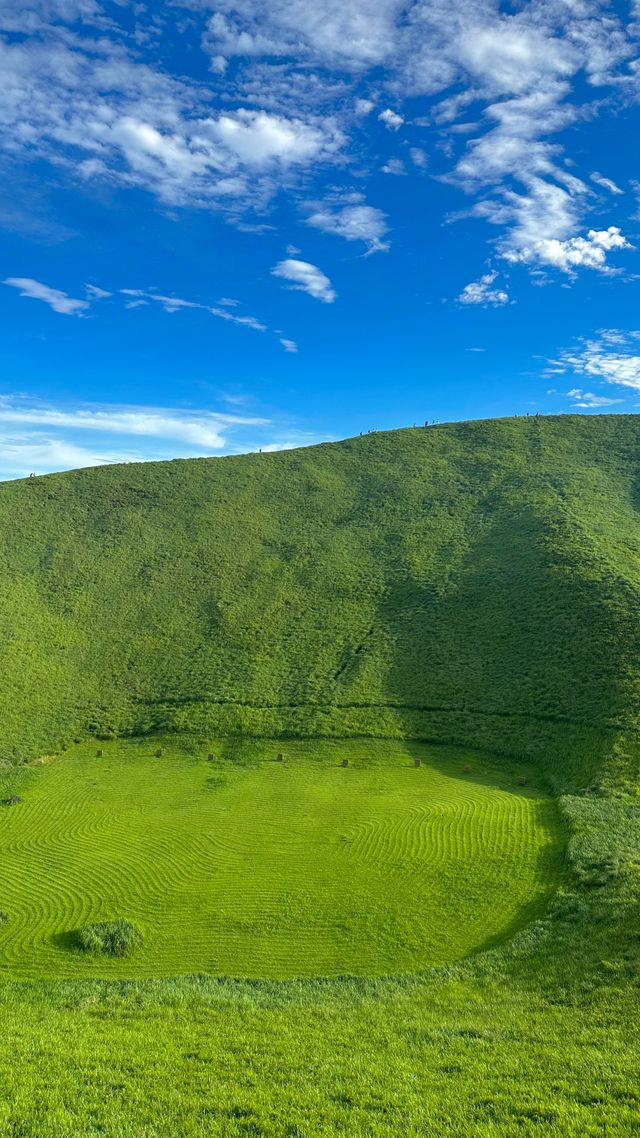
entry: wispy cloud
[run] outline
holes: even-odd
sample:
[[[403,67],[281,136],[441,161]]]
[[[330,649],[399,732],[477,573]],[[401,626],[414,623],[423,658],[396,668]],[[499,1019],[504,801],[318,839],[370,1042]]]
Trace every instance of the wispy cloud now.
[[[160,305],[167,313],[172,314],[184,310],[200,310],[228,323],[262,332],[268,331],[266,324],[251,315],[241,315],[236,312],[241,302],[234,299],[223,297],[214,305],[148,290],[133,288],[120,288],[116,294],[101,287],[90,284],[84,286],[88,299],[74,299],[61,290],[50,287],[30,278],[10,278],[5,279],[3,283],[19,290],[21,296],[40,300],[46,303],[57,313],[67,315],[83,315],[94,301],[120,296],[125,298],[124,308],[129,310],[147,306],[153,303]],[[295,349],[285,346],[294,342],[280,338],[280,342],[287,352]]]
[[[76,405],[57,405],[26,396],[6,395],[0,397],[0,479],[23,477],[28,474],[113,463],[240,453],[250,451],[283,449],[325,441],[325,437],[303,430],[282,419],[248,414],[163,407],[88,404]]]
[[[23,24],[28,35],[0,43],[0,63],[5,80],[0,97],[0,119],[5,150],[55,162],[88,185],[95,181],[147,189],[167,204],[231,209],[268,199],[294,170],[331,160],[344,141],[336,120],[306,107],[304,116],[239,105],[231,111],[198,81],[172,75],[141,58],[140,44],[131,52],[116,21],[91,15],[88,4],[81,17],[77,5],[58,5],[54,21],[43,2],[38,4],[39,20],[30,21],[25,13]],[[83,18],[81,33],[74,23]]]
[[[249,315],[245,316],[239,316],[228,310],[229,306],[227,301],[227,307],[212,305],[140,289],[124,288],[119,290],[122,295],[132,298],[127,307],[135,307],[141,303],[157,302],[168,313],[174,313],[183,309],[202,310],[222,320],[258,331],[267,331],[267,326],[255,317]]]
[[[534,269],[542,264],[569,272],[585,267],[602,269],[599,252],[612,252],[586,235],[591,209],[602,206],[593,184],[619,198],[619,186],[603,174],[580,171],[580,153],[571,155],[568,128],[592,115],[605,114],[636,82],[637,25],[606,0],[573,3],[545,0],[506,7],[486,0],[343,0],[272,0],[266,5],[237,0],[177,0],[189,12],[181,27],[186,47],[179,57],[187,73],[171,74],[155,52],[159,19],[152,6],[138,5],[136,38],[132,38],[121,6],[111,5],[107,14],[95,0],[33,0],[27,5],[5,5],[2,27],[11,34],[1,43],[0,144],[13,160],[47,162],[92,193],[94,184],[149,191],[163,206],[222,210],[244,231],[268,231],[263,210],[280,190],[308,198],[311,178],[314,198],[326,201],[337,170],[358,184],[381,165],[375,142],[381,122],[388,130],[384,171],[422,175],[426,160],[413,111],[420,97],[427,112],[422,119],[439,138],[431,164],[434,176],[453,184],[471,198],[470,211],[496,228],[498,252]],[[202,82],[202,50],[210,67],[207,84]]]
[[[593,172],[591,175],[591,180],[602,188],[615,195],[622,195],[624,192],[613,180],[597,172]]]
[[[263,425],[269,421],[258,417],[250,417],[203,411],[198,413],[149,407],[133,408],[84,406],[71,409],[65,409],[35,402],[28,404],[14,398],[0,397],[0,424],[15,424],[114,435],[131,435],[148,438],[177,440],[201,447],[217,450],[224,446],[224,436],[230,427]]]
[[[94,299],[106,299],[112,296],[112,293],[98,286],[91,284],[85,284],[85,290],[88,296]]]
[[[439,128],[452,162],[446,177],[476,199],[473,211],[500,229],[499,248],[530,265],[556,252],[544,243],[580,239],[581,222],[593,195],[584,179],[570,170],[557,137],[566,127],[608,105],[601,92],[612,94],[630,80],[627,65],[634,55],[633,27],[602,0],[579,5],[543,0],[507,11],[487,0],[415,0],[406,6],[398,0],[381,0],[373,9],[362,0],[349,0],[338,6],[331,0],[317,0],[312,15],[302,0],[276,0],[259,10],[245,0],[225,0],[209,23],[207,46],[226,60],[233,57],[255,68],[258,60],[278,58],[278,68],[262,63],[262,81],[272,81],[275,98],[299,98],[299,87],[281,81],[288,67],[313,65],[358,79],[375,66],[381,86],[377,117],[392,133],[409,126],[398,94],[430,97],[433,106],[427,121]],[[359,124],[375,107],[375,98],[360,95],[353,103]],[[383,168],[387,172],[401,172],[400,155],[390,155]],[[616,184],[596,173],[595,182],[615,195]],[[421,146],[408,151],[418,168],[425,166]],[[342,118],[343,131],[348,131],[348,118]],[[598,105],[589,92],[598,91]]]
[[[575,348],[563,350],[556,359],[549,360],[545,375],[571,374],[577,377],[586,377],[591,382],[595,381],[624,388],[640,391],[640,332],[614,329],[604,329],[591,338],[580,340]],[[594,399],[599,397],[590,392],[585,393],[576,387],[569,391],[569,396]]]
[[[291,288],[305,292],[316,299],[331,304],[335,299],[337,294],[333,288],[330,279],[318,267],[308,262],[295,259],[285,259],[277,264],[272,271],[273,275],[287,281]]]
[[[500,306],[509,303],[509,296],[505,289],[493,287],[498,275],[495,271],[482,276],[478,281],[467,284],[457,298],[460,303],[466,305]]]
[[[108,446],[84,447],[66,438],[53,436],[44,432],[16,432],[0,427],[0,481],[25,477],[33,473],[37,474],[117,463],[144,461],[144,456],[140,451]]]
[[[619,398],[612,398],[604,396],[600,396],[590,391],[584,391],[579,388],[573,388],[566,393],[568,397],[574,400],[573,406],[583,409],[595,409],[607,407],[621,403],[623,400]]]
[[[42,301],[47,304],[54,312],[65,315],[79,315],[89,308],[89,301],[85,299],[77,299],[58,289],[50,287],[31,278],[11,277],[5,279],[3,283],[19,290],[21,296]]]
[[[348,204],[336,209],[329,204],[320,207],[307,218],[307,224],[328,233],[342,237],[349,241],[362,241],[367,245],[369,253],[389,250],[389,243],[383,240],[388,231],[385,214],[379,209],[358,201],[353,204]]]

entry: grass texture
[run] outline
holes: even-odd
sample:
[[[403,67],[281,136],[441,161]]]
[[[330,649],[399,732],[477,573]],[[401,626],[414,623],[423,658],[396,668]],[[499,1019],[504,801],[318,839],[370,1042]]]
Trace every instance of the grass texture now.
[[[286,762],[276,762],[276,743],[247,747],[242,766],[233,747],[214,764],[169,745],[156,758],[154,745],[127,742],[106,744],[102,759],[81,746],[52,763],[30,770],[21,805],[3,813],[0,824],[0,902],[11,917],[0,931],[0,970],[21,977],[158,976],[205,972],[219,975],[265,977],[398,973],[451,961],[505,937],[543,910],[560,876],[563,837],[555,804],[540,787],[518,786],[518,769],[455,750],[351,740],[349,744],[289,744]],[[144,931],[144,943],[131,955],[74,952],[79,936],[124,916]],[[338,765],[347,752],[350,768]]]
[[[13,761],[51,751],[87,734],[174,729],[227,737],[233,734],[322,736],[369,735],[428,738],[539,758],[555,746],[568,770],[580,732],[601,733],[601,757],[593,744],[577,747],[578,777],[583,781],[585,753],[598,759],[586,777],[599,778],[610,732],[638,726],[640,633],[639,420],[632,415],[501,420],[383,433],[291,452],[107,467],[19,481],[0,485],[0,636],[3,643],[0,760]]]
[[[81,471],[0,486],[0,759],[4,791],[23,800],[0,809],[0,910],[0,1138],[463,1138],[626,1138],[640,1131],[637,1059],[640,1049],[640,421],[636,415],[505,419],[386,433],[300,451]],[[145,939],[127,960],[80,954],[67,938],[86,923],[135,920]],[[203,926],[228,954],[227,977],[192,973]],[[294,932],[302,939],[321,976],[302,975]],[[170,922],[171,907],[182,904],[190,922]],[[162,976],[162,953],[174,954],[173,976]],[[348,923],[360,950],[349,958]],[[275,748],[290,756],[282,766],[271,761]],[[286,882],[284,904],[268,903]],[[414,746],[428,761],[413,768]]]
[[[121,919],[94,923],[83,926],[77,932],[75,938],[76,945],[84,952],[110,957],[122,957],[132,952],[142,942],[142,937],[138,928],[131,922]]]

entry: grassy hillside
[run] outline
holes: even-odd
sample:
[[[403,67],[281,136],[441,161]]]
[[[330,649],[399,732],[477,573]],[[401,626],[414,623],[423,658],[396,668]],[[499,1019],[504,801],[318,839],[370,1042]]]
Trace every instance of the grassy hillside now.
[[[170,727],[221,734],[404,735],[483,745],[525,755],[561,751],[567,770],[576,759],[582,780],[588,751],[595,775],[615,729],[636,729],[640,707],[640,525],[638,511],[640,421],[636,416],[561,417],[478,422],[377,434],[298,451],[83,470],[0,485],[0,633],[2,637],[0,756],[11,761],[58,747],[78,735]]]
[[[387,433],[290,453],[85,470],[0,486],[0,616],[2,637],[0,743],[5,762],[41,756],[0,773],[0,799],[17,792],[23,801],[0,809],[0,904],[4,945],[27,975],[49,975],[42,960],[54,946],[39,929],[133,915],[148,936],[137,950],[141,979],[126,981],[116,960],[95,979],[0,982],[0,1137],[24,1138],[422,1138],[429,1133],[456,1138],[622,1138],[639,1132],[640,968],[640,556],[638,513],[639,417],[568,417],[475,423]],[[402,900],[394,875],[419,851],[426,882],[431,851],[460,846],[465,871],[447,878],[436,862],[425,898],[405,896],[397,918],[408,917],[422,946],[441,936],[443,912],[465,951],[478,943],[469,907],[488,932],[484,951],[414,976],[234,981],[209,975],[148,980],[144,955],[168,933],[167,956],[208,969],[194,912],[180,922],[180,903],[210,903],[195,885],[210,856],[190,813],[197,797],[201,829],[227,850],[225,886],[238,924],[251,937],[253,875],[268,878],[267,851],[282,858],[281,800],[287,802],[287,867],[272,880],[288,887],[277,914],[281,930],[297,917],[290,900],[301,883],[311,919],[322,903],[336,907],[312,951],[344,933],[344,897],[364,898],[360,941],[364,972],[373,970],[374,938],[386,930],[373,905]],[[538,798],[569,837],[559,886],[546,904],[540,892],[540,833],[511,816]],[[343,829],[366,856],[365,881],[354,863],[325,891],[321,872],[334,873],[342,853],[317,858],[318,820]],[[350,739],[354,766],[313,772],[317,754],[334,755],[344,746],[325,737],[359,735],[456,743],[459,749]],[[208,787],[202,743],[218,735],[231,764],[226,783]],[[147,739],[107,742],[100,761],[90,735],[165,729],[165,765]],[[288,733],[318,740],[286,742],[300,764],[266,769],[265,740]],[[331,780],[361,776],[366,797],[328,797]],[[476,752],[468,785],[459,777],[460,745],[500,751],[496,760]],[[277,953],[277,927],[268,919],[254,937]],[[507,753],[531,761],[522,794]],[[428,755],[428,769],[393,765],[399,753]],[[500,908],[520,906],[507,942]],[[460,825],[468,794],[479,826]],[[286,780],[286,795],[271,800],[272,778]],[[435,815],[419,799],[424,775]],[[357,770],[363,754],[381,764]],[[233,974],[233,943],[223,968]],[[557,798],[543,799],[550,778]],[[312,867],[302,884],[295,869]]]

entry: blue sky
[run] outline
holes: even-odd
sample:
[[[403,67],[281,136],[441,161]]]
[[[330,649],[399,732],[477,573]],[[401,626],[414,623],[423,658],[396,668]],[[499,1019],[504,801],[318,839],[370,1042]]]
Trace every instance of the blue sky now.
[[[579,0],[535,0],[524,5],[471,0],[180,0],[171,3],[85,0],[0,0],[0,239],[1,245],[0,478],[116,461],[277,449],[415,423],[527,413],[634,411],[640,406],[640,168],[640,5]]]

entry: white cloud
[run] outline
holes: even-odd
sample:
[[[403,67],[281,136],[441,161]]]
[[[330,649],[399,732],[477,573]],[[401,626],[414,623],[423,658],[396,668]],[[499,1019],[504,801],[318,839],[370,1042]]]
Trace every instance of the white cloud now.
[[[266,6],[256,6],[253,0],[216,0],[215,11],[208,24],[205,45],[214,56],[226,59],[236,56],[252,58],[264,56],[321,61],[328,65],[356,72],[382,63],[388,55],[396,37],[395,20],[403,8],[401,0],[377,0],[373,6],[369,0],[318,0],[311,6],[307,0],[271,0]]]
[[[229,311],[229,307],[233,307],[239,303],[224,297],[219,303],[226,307],[213,306],[198,302],[139,289],[121,288],[120,293],[133,299],[126,304],[126,308],[133,308],[153,302],[160,304],[166,312],[171,314],[184,309],[202,310],[222,320],[258,331],[267,331],[266,325],[251,315],[239,316]]]
[[[575,235],[590,201],[587,185],[567,167],[561,145],[553,137],[585,115],[591,97],[582,89],[573,100],[571,96],[583,69],[592,84],[615,86],[632,48],[623,23],[600,3],[557,3],[553,0],[541,0],[501,13],[496,6],[476,0],[461,0],[448,5],[437,2],[423,5],[421,24],[424,46],[414,55],[415,84],[436,92],[457,83],[456,94],[444,98],[434,111],[444,130],[449,127],[452,153],[457,153],[452,136],[457,126],[468,128],[460,119],[472,111],[471,136],[447,178],[477,198],[473,212],[503,230],[498,247],[504,252],[531,251],[541,240],[567,240]]]
[[[359,240],[367,244],[369,252],[388,251],[389,243],[382,240],[388,231],[385,214],[379,209],[360,203],[344,206],[338,209],[333,209],[329,206],[322,206],[307,219],[307,224],[328,233],[340,236],[350,241]]]
[[[111,297],[112,293],[100,287],[90,284],[85,284],[85,290],[88,296],[92,299],[105,299]]]
[[[591,180],[598,185],[615,195],[622,195],[624,192],[614,181],[597,172],[593,172],[591,175]]]
[[[293,168],[332,160],[344,140],[334,119],[305,105],[301,114],[286,114],[244,107],[221,111],[215,104],[225,103],[197,81],[169,74],[141,60],[139,47],[128,53],[125,31],[105,20],[105,29],[114,33],[92,38],[89,31],[82,37],[65,24],[65,7],[61,4],[56,22],[41,21],[31,38],[0,42],[0,65],[4,80],[0,96],[0,145],[14,157],[47,159],[89,185],[94,180],[149,190],[164,203],[234,209],[265,201],[274,194]],[[69,5],[69,19],[77,16]]]
[[[588,230],[587,237],[575,236],[563,241],[552,238],[541,238],[531,246],[525,246],[518,250],[507,251],[505,255],[508,260],[515,263],[538,263],[548,265],[570,274],[574,273],[577,268],[589,268],[605,273],[613,272],[607,263],[607,256],[609,252],[633,248],[618,227],[611,226],[605,230]]]
[[[156,47],[161,17],[150,4],[136,6],[136,33],[132,37],[122,3],[104,12],[95,0],[27,0],[26,4],[0,6],[0,26],[13,33],[0,43],[0,145],[14,161],[48,161],[91,194],[93,182],[146,190],[172,209],[187,206],[225,211],[240,228],[251,230],[243,212],[255,208],[260,218],[253,231],[265,231],[264,207],[282,188],[320,199],[330,191],[317,185],[323,170],[350,170],[360,179],[381,162],[367,147],[365,136],[378,119],[394,132],[406,122],[407,145],[419,120],[408,118],[406,99],[422,98],[430,135],[441,132],[430,161],[435,173],[473,197],[472,212],[498,228],[498,250],[534,267],[546,256],[570,265],[586,264],[576,247],[563,250],[543,243],[579,241],[595,198],[593,183],[614,194],[619,188],[601,174],[580,173],[565,148],[572,143],[567,128],[593,114],[607,114],[619,92],[631,91],[634,26],[617,7],[600,0],[532,0],[530,4],[501,5],[492,0],[409,0],[268,0],[176,0],[188,13],[176,15],[185,48],[179,63],[187,74],[172,74],[158,65]],[[421,146],[408,146],[406,167],[424,170],[426,161]],[[201,43],[214,67],[205,86],[197,50]],[[400,173],[399,154],[385,162],[385,172]]]
[[[370,99],[358,98],[355,105],[355,112],[358,117],[366,117],[373,109],[375,105],[374,101]]]
[[[504,289],[492,287],[497,277],[497,272],[492,272],[482,276],[478,281],[467,284],[457,299],[461,304],[468,305],[500,306],[509,303],[509,295]]]
[[[217,305],[209,305],[204,303],[135,288],[122,288],[118,290],[120,295],[128,298],[125,304],[126,310],[146,306],[153,302],[160,304],[167,313],[174,313],[184,309],[202,310],[217,318],[239,326],[262,332],[267,330],[266,325],[252,315],[239,315],[234,311],[229,310],[238,307],[239,302],[228,298],[221,298]],[[20,295],[46,302],[55,312],[67,315],[81,315],[90,305],[91,301],[112,297],[113,293],[97,286],[84,285],[89,299],[83,300],[72,298],[62,291],[45,285],[29,278],[17,278],[11,277],[5,279],[3,283],[20,290]]]
[[[276,428],[272,421],[258,416],[158,407],[90,404],[74,405],[57,405],[26,396],[0,396],[0,479],[22,477],[32,472],[38,473],[118,462],[141,461],[255,449],[256,432],[270,441]]]
[[[317,158],[324,150],[335,150],[342,140],[338,131],[327,132],[298,120],[290,120],[261,111],[241,109],[232,114],[224,115],[203,125],[202,129],[220,142],[241,161],[251,166],[259,166],[274,160],[284,163],[305,163]]]
[[[310,432],[289,429],[278,434],[277,438],[262,445],[259,449],[264,453],[273,453],[281,451],[316,445],[322,442],[334,441],[334,436],[317,436]]]
[[[143,461],[143,456],[139,451],[107,447],[86,448],[67,439],[53,437],[41,432],[9,432],[0,428],[0,480],[23,478],[32,473],[41,474],[57,471],[124,462]]]
[[[428,156],[426,152],[422,147],[410,147],[409,152],[413,164],[420,169],[426,169],[428,165]]]
[[[545,374],[572,374],[577,377],[586,377],[591,382],[595,381],[640,391],[640,331],[625,332],[614,329],[602,329],[596,338],[581,340],[576,348],[562,351],[557,359],[550,360]],[[585,398],[594,394],[584,393],[578,388],[574,388],[568,394]]]
[[[43,403],[29,402],[9,397],[0,397],[0,424],[15,424],[44,427],[50,430],[66,428],[76,431],[177,440],[204,448],[219,449],[224,446],[224,433],[232,425],[263,425],[267,420],[254,417],[242,417],[214,412],[187,412],[151,407],[130,408],[93,406],[89,405],[70,409],[55,407]]]
[[[386,161],[381,168],[382,172],[388,174],[396,176],[404,176],[407,172],[404,164],[400,158],[392,157]]]
[[[290,339],[284,337],[280,337],[280,342],[285,351],[285,352],[293,354],[298,352],[298,346],[296,342]]]
[[[272,271],[273,275],[288,281],[292,288],[306,292],[311,296],[326,303],[331,303],[336,299],[336,294],[328,277],[317,267],[310,263],[294,259],[285,259],[277,264]]]
[[[403,116],[389,108],[385,108],[378,116],[378,118],[390,131],[397,131],[403,125],[404,121]]]
[[[65,292],[48,286],[31,278],[11,277],[4,279],[4,284],[20,290],[21,296],[39,300],[48,304],[55,313],[67,315],[79,315],[89,307],[89,301],[85,300],[72,298]]]
[[[326,437],[301,430],[287,421],[240,414],[230,414],[207,410],[186,410],[162,407],[87,404],[70,406],[45,403],[29,396],[0,396],[0,480],[87,466],[186,457],[285,449],[326,441]],[[225,402],[244,402],[244,398],[225,396]]]
[[[578,387],[567,391],[566,395],[574,400],[574,406],[585,409],[594,408],[600,408],[615,405],[624,401],[619,398],[612,398],[604,396],[600,396],[592,392],[584,391]]]

